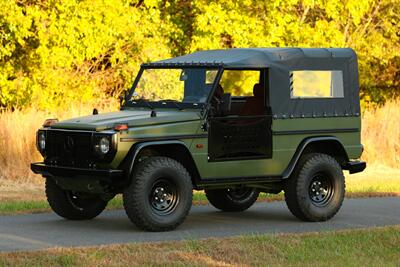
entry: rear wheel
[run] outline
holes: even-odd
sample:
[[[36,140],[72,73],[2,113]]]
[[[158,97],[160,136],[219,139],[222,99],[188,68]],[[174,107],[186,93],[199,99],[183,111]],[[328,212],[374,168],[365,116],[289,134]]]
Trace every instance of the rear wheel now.
[[[53,211],[60,216],[67,219],[72,220],[86,220],[91,219],[99,215],[105,208],[107,204],[107,201],[103,200],[100,196],[92,194],[80,192],[76,192],[69,190],[65,190],[58,186],[54,180],[50,178],[46,178],[46,196],[49,204]]]
[[[298,218],[305,221],[323,221],[328,220],[334,216],[339,210],[343,201],[345,193],[345,181],[341,167],[333,157],[325,154],[313,153],[304,156],[300,161],[292,177],[290,177],[285,186],[285,200],[290,211]]]
[[[239,187],[239,188],[218,189],[210,190],[205,190],[205,193],[208,200],[214,207],[223,211],[228,211],[232,212],[239,211],[243,211],[247,209],[252,206],[257,199],[259,194],[258,190],[254,188]]]
[[[132,184],[123,192],[123,202],[126,213],[132,222],[140,228],[149,231],[164,231],[173,230],[183,222],[191,208],[193,188],[190,175],[184,167],[178,162],[170,158],[164,157],[150,157],[139,163],[134,170]]]

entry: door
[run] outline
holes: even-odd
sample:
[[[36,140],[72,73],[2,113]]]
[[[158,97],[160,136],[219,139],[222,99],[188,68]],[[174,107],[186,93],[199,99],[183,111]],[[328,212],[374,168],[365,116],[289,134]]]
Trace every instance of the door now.
[[[272,156],[272,140],[271,119],[271,115],[258,115],[254,116],[238,116],[214,117],[209,119],[208,155],[210,162],[217,161],[242,160],[252,159],[271,158]]]
[[[224,71],[213,97],[212,107],[215,112],[210,114],[208,121],[208,162],[240,160],[263,159],[267,159],[272,157],[272,129],[271,125],[272,121],[271,114],[267,112],[268,108],[267,80],[267,69],[243,70],[224,70]],[[216,106],[217,105],[223,106],[223,108]],[[227,106],[225,101],[229,101]]]

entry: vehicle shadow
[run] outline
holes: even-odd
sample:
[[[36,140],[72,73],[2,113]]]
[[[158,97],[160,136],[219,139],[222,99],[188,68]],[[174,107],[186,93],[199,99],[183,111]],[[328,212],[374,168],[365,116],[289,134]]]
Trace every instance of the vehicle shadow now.
[[[295,217],[291,215],[289,211],[283,207],[270,209],[263,207],[250,208],[249,210],[242,212],[225,212],[219,211],[207,205],[205,206],[194,207],[184,222],[176,231],[182,230],[187,231],[210,231],[217,230],[222,228],[236,230],[249,229],[257,227],[270,226],[284,224],[298,224],[299,222]],[[131,223],[123,210],[113,210],[111,211],[106,211],[98,217],[89,221],[69,221],[55,216],[50,216],[45,220],[36,222],[49,228],[60,228],[64,230],[76,230],[93,232],[94,231],[119,233],[134,232],[144,232]]]

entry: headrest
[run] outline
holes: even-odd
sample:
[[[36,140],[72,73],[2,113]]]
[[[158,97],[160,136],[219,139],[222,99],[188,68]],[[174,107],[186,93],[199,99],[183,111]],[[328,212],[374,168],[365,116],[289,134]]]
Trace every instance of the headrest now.
[[[258,83],[256,83],[253,88],[253,95],[257,98],[264,98],[264,89],[262,85]]]

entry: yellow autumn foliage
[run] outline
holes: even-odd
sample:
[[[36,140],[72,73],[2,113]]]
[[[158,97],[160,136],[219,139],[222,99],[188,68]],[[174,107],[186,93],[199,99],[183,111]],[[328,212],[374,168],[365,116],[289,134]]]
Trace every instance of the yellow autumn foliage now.
[[[364,104],[381,103],[395,95],[399,95],[400,41],[400,0],[366,0],[352,1],[322,0],[274,0],[270,1],[252,0],[196,0],[192,1],[176,0],[165,1],[159,0],[52,0],[40,1],[18,0],[0,0],[0,104],[0,108],[20,109],[29,107],[44,110],[55,110],[63,108],[71,102],[84,104],[97,103],[106,99],[117,98],[120,93],[130,87],[141,63],[179,55],[197,50],[238,47],[282,47],[289,46],[312,47],[352,47],[359,56],[361,91]]]

